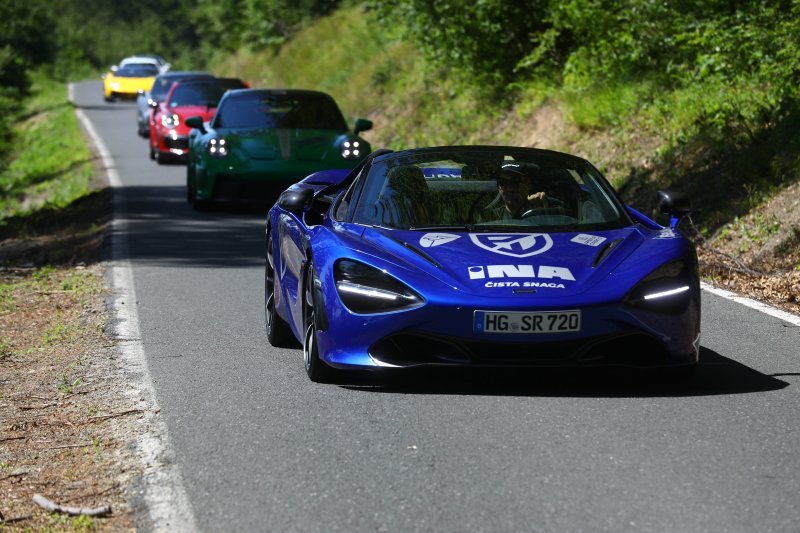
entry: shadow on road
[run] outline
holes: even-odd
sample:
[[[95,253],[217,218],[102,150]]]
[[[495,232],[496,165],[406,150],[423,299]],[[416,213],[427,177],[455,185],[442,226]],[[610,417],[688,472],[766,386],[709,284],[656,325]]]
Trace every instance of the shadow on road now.
[[[695,374],[687,380],[671,380],[658,373],[619,369],[455,369],[410,370],[381,374],[355,373],[350,380],[340,382],[340,386],[352,390],[383,393],[562,397],[673,397],[739,394],[777,390],[787,387],[788,383],[764,374],[704,347],[700,354],[701,362]]]
[[[264,265],[265,237],[265,223],[268,206],[223,206],[207,212],[197,212],[186,202],[186,191],[184,186],[144,187],[123,187],[116,191],[125,205],[127,225],[114,231],[124,231],[128,242],[127,256],[117,258],[145,265],[235,268]]]

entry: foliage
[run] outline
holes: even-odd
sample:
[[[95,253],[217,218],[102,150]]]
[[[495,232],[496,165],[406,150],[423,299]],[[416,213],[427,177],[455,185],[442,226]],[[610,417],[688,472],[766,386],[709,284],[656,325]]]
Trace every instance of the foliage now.
[[[547,32],[549,25],[546,17],[548,0],[534,0],[526,2],[513,2],[506,0],[479,0],[475,1],[455,0],[374,0],[369,4],[383,24],[395,24],[405,29],[405,34],[432,61],[455,72],[462,72],[475,86],[486,84],[492,87],[513,82],[515,66],[528,54],[532,47],[537,48],[551,37]]]
[[[6,159],[11,149],[13,137],[10,126],[19,114],[20,103],[29,93],[30,88],[29,69],[51,58],[53,51],[53,44],[50,38],[51,22],[45,13],[44,6],[32,4],[23,0],[4,0],[0,5],[0,172],[4,168]]]
[[[193,2],[189,0],[139,0],[135,2],[109,2],[105,0],[49,0],[46,4],[54,15],[55,35],[58,46],[58,52],[52,66],[53,74],[62,79],[74,79],[74,76],[104,70],[124,57],[137,54],[160,54],[175,65],[185,63],[186,68],[197,66],[192,53],[199,43],[201,28],[189,23],[189,14],[193,8]],[[32,0],[36,3],[45,3],[43,0]]]
[[[763,120],[763,115],[777,109],[786,99],[797,98],[800,75],[800,6],[799,0],[731,2],[727,0],[694,1],[618,0],[538,0],[522,3],[505,0],[376,0],[369,3],[380,19],[402,27],[405,35],[435,66],[460,72],[472,87],[494,85],[493,97],[504,87],[523,87],[532,80],[550,79],[561,86],[566,99],[590,106],[596,103],[601,107],[598,113],[577,112],[578,123],[592,127],[617,122],[644,105],[670,105],[669,94],[699,87],[708,97],[689,102],[692,117],[723,131],[733,121]]]
[[[25,107],[25,118],[14,127],[19,146],[5,171],[0,172],[0,228],[8,217],[31,213],[39,209],[50,207],[62,207],[90,192],[92,171],[90,154],[81,135],[72,106],[68,102],[64,85],[49,80],[40,73],[34,76],[33,94]]]
[[[199,0],[189,14],[190,19],[197,28],[203,28],[203,48],[207,54],[215,51],[232,52],[242,47],[257,49],[282,43],[305,23],[331,12],[339,4],[338,0]]]

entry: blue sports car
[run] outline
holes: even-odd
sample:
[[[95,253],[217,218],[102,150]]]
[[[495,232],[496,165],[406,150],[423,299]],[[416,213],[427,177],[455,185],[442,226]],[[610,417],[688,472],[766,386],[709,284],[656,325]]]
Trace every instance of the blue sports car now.
[[[700,291],[695,248],[676,226],[689,211],[687,198],[675,192],[659,191],[661,210],[671,216],[669,226],[662,226],[624,203],[595,167],[583,159],[557,152],[526,148],[465,146],[374,152],[353,170],[331,170],[314,173],[283,192],[269,213],[266,228],[265,312],[268,341],[277,347],[301,342],[306,372],[313,381],[330,381],[341,370],[453,365],[482,367],[529,366],[616,366],[663,369],[667,374],[688,375],[698,363],[700,327]]]

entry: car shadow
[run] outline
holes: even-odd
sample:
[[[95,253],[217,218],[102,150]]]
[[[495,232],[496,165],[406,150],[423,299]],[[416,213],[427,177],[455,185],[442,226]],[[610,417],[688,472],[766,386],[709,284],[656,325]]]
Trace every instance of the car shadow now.
[[[120,102],[118,103],[108,103],[92,105],[77,105],[73,104],[73,107],[81,109],[85,111],[108,111],[129,113],[131,109],[135,108],[135,102]]]
[[[381,393],[564,397],[673,397],[739,394],[777,390],[787,387],[788,383],[757,371],[705,347],[701,347],[700,363],[694,375],[685,379],[671,378],[660,372],[617,368],[579,368],[481,369],[458,368],[414,369],[376,373],[345,373],[337,384],[349,390]]]

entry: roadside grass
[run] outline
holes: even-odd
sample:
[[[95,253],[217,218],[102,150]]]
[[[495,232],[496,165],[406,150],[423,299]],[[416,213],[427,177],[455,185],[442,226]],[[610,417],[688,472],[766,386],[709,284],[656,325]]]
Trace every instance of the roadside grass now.
[[[33,97],[27,101],[26,108],[21,120],[16,127],[16,148],[9,166],[0,176],[0,227],[6,224],[9,218],[28,215],[45,208],[62,208],[92,191],[93,181],[92,157],[79,131],[73,108],[68,101],[64,84],[50,80],[39,72],[34,76]]]

